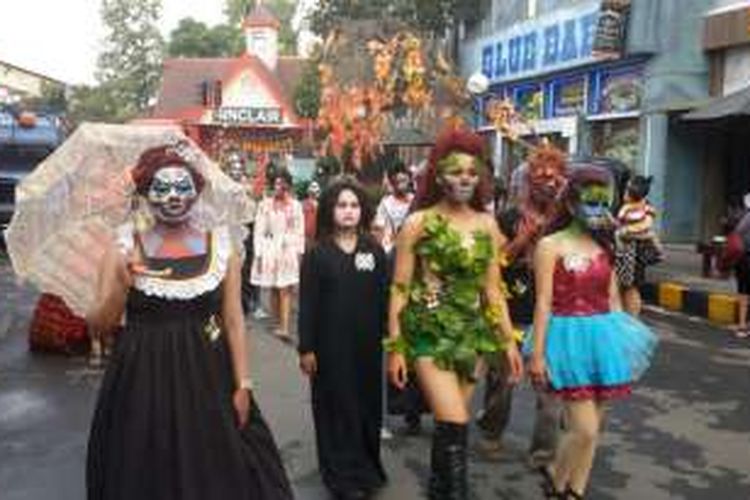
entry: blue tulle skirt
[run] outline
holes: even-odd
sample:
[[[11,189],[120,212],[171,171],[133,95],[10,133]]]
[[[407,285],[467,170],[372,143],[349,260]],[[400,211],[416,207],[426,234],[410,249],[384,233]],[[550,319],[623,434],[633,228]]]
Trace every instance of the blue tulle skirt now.
[[[657,342],[655,335],[640,321],[623,312],[611,312],[587,316],[551,316],[547,330],[545,358],[549,374],[551,389],[573,397],[605,397],[629,392],[630,384],[639,379],[648,367]],[[530,355],[533,349],[533,339],[530,335],[524,345],[524,352]]]

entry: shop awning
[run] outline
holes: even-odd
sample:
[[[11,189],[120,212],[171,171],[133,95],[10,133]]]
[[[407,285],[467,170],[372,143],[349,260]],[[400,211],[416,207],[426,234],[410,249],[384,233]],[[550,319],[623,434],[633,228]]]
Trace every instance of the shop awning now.
[[[698,108],[684,115],[682,118],[689,121],[707,121],[735,117],[750,116],[750,85],[738,91],[728,95],[717,98]]]

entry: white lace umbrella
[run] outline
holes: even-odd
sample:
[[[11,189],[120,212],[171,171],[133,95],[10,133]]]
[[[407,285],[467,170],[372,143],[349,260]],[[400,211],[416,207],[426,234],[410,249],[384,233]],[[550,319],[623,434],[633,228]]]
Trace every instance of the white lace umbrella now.
[[[134,185],[129,174],[142,152],[149,148],[166,144],[175,144],[187,155],[206,180],[205,187],[193,210],[197,222],[206,228],[226,224],[237,229],[248,201],[243,188],[228,177],[176,126],[113,125],[85,123],[81,125],[66,141],[17,186],[14,216],[5,235],[9,254],[16,274],[22,280],[31,282],[43,291],[60,295],[74,312],[83,316],[93,303],[99,264],[107,247],[111,244],[118,226],[128,221],[132,214]],[[239,231],[232,231],[240,238]]]

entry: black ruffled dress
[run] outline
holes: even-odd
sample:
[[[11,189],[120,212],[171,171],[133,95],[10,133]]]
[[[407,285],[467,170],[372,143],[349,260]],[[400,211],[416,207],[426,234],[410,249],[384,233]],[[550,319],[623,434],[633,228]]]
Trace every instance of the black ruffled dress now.
[[[286,500],[294,497],[272,435],[254,400],[248,423],[241,430],[238,426],[231,399],[234,387],[227,339],[216,326],[221,304],[221,287],[231,247],[227,231],[220,230],[211,235],[208,255],[202,257],[169,261],[150,261],[149,266],[156,269],[170,267],[174,270],[171,280],[140,276],[128,298],[125,329],[118,339],[101,387],[90,433],[87,467],[88,500],[209,500],[218,499]]]

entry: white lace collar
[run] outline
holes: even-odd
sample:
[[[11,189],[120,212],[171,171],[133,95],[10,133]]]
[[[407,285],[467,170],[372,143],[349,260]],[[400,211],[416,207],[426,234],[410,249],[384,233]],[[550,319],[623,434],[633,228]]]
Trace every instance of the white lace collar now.
[[[203,274],[192,278],[181,280],[173,280],[151,276],[135,276],[134,287],[146,295],[170,299],[186,300],[194,298],[213,290],[219,286],[225,277],[232,248],[230,233],[227,226],[221,226],[211,232],[210,254],[207,269]],[[133,225],[129,223],[117,228],[117,240],[120,250],[125,254],[133,251],[135,244]]]

